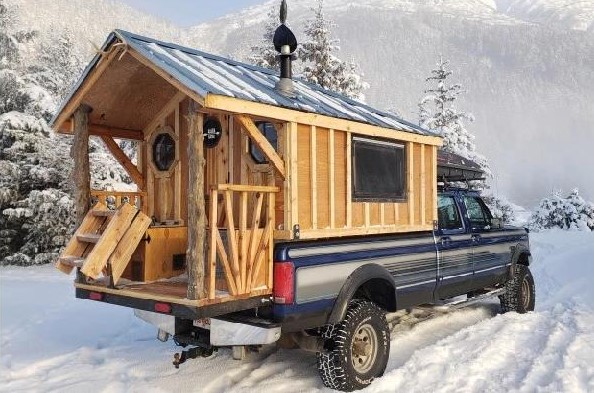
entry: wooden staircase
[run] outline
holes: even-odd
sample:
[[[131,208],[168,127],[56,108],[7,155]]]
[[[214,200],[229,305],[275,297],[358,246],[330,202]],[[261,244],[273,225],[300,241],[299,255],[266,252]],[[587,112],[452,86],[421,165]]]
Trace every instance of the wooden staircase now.
[[[56,264],[56,268],[69,275],[74,268],[80,268],[83,275],[95,279],[107,268],[113,284],[117,284],[144,234],[150,225],[152,220],[129,203],[123,203],[117,210],[109,210],[105,204],[98,202],[87,214],[85,218],[63,251]]]

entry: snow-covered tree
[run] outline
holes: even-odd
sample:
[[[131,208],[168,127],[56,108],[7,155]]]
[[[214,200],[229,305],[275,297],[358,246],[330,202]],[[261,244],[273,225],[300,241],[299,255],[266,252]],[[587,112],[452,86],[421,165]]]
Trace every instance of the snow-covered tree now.
[[[438,132],[444,139],[443,149],[470,159],[480,164],[484,170],[488,170],[488,163],[477,153],[474,141],[475,137],[466,128],[465,123],[474,121],[473,114],[456,109],[456,100],[464,91],[459,83],[450,84],[448,79],[453,73],[449,68],[449,61],[445,60],[440,56],[438,63],[426,80],[431,86],[425,90],[426,96],[419,102],[419,122],[421,126]]]
[[[60,101],[68,92],[75,79],[81,72],[84,66],[82,60],[73,54],[73,34],[68,30],[62,30],[54,29],[38,43],[36,51],[39,55],[36,57],[35,62],[28,67],[26,79],[34,84],[38,86],[43,86],[51,95],[51,97]]]
[[[55,260],[60,250],[71,236],[73,228],[72,214],[73,206],[71,178],[72,162],[69,156],[71,138],[54,134],[46,122],[56,109],[56,105],[80,72],[81,62],[71,51],[72,45],[71,34],[57,29],[41,38],[36,32],[19,30],[19,23],[14,8],[9,7],[4,0],[0,1],[0,265],[11,264],[25,265],[47,263]],[[92,172],[92,187],[97,189],[129,188],[130,178],[100,142],[90,140],[90,157]]]
[[[354,61],[346,62],[341,60],[333,54],[340,50],[339,40],[332,38],[331,29],[337,25],[325,17],[323,10],[323,0],[318,0],[318,7],[313,9],[314,17],[306,22],[304,31],[306,39],[298,49],[298,57],[304,62],[303,75],[305,79],[326,89],[338,92],[348,97],[362,101],[364,100],[363,90],[369,85],[362,81],[362,75],[359,70],[359,66]]]
[[[594,231],[594,203],[586,201],[579,195],[579,191],[576,187],[567,197],[563,198],[560,192],[554,192],[548,197],[543,199],[532,215],[530,221],[530,228],[536,231],[545,229],[558,228],[566,230],[586,230]]]
[[[53,134],[43,119],[17,112],[11,112],[0,115],[0,175],[0,264],[13,263],[46,263],[56,256],[60,248],[65,245],[65,238],[71,234],[72,200],[69,195],[71,191],[68,176],[71,170],[71,162],[68,158],[69,146],[64,138]],[[16,253],[19,257],[10,256]]]
[[[474,122],[474,115],[457,109],[456,100],[465,92],[459,83],[451,83],[449,78],[454,73],[449,67],[449,61],[445,60],[440,56],[435,68],[425,80],[430,86],[425,91],[425,95],[418,104],[419,112],[419,125],[434,131],[443,137],[443,150],[457,154],[475,162],[481,167],[485,174],[487,180],[470,182],[471,188],[485,191],[483,197],[495,217],[501,218],[507,224],[515,219],[515,211],[512,205],[506,200],[491,193],[489,184],[492,174],[487,158],[477,152],[475,142],[475,137],[466,127],[466,123]]]
[[[276,5],[272,6],[267,15],[267,19],[264,28],[264,32],[260,40],[250,48],[252,53],[249,58],[249,62],[261,67],[278,70],[279,68],[279,62],[277,56],[278,54],[274,48],[273,41],[274,34],[279,24],[278,11]]]
[[[0,114],[12,111],[26,111],[32,103],[33,99],[26,90],[27,82],[23,79],[24,69],[20,47],[24,43],[30,42],[38,33],[31,31],[18,30],[19,23],[14,6],[9,6],[5,1],[0,0]]]

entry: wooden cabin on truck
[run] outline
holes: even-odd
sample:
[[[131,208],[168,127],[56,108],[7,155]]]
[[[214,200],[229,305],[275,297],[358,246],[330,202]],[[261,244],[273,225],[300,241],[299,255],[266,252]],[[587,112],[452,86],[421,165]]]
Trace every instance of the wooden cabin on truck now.
[[[527,230],[504,226],[494,218],[477,192],[450,189],[448,181],[476,180],[482,176],[481,168],[456,155],[437,153],[442,141],[437,135],[387,113],[291,77],[291,64],[298,42],[284,23],[287,3],[281,2],[281,25],[275,33],[274,46],[280,54],[280,73],[119,30],[112,32],[59,110],[52,123],[57,132],[72,135],[78,228],[55,265],[65,274],[76,270],[76,297],[133,308],[137,316],[158,327],[160,340],[173,335],[176,344],[188,348],[174,358],[176,367],[188,358],[210,355],[214,349],[228,346],[243,352],[247,346],[278,343],[316,352],[318,370],[325,386],[348,391],[365,387],[383,373],[388,362],[391,335],[385,313],[448,302],[456,307],[499,295],[504,311],[526,312],[534,309],[534,281],[529,271],[530,255]],[[99,137],[135,183],[136,191],[90,190],[89,137]],[[117,140],[134,140],[137,151],[134,161],[122,151]]]
[[[250,308],[270,301],[274,286],[273,251],[276,242],[429,231],[437,217],[436,156],[442,138],[394,116],[292,77],[289,70],[279,77],[275,72],[116,29],[108,38],[52,121],[55,131],[72,136],[78,227],[56,264],[66,274],[77,268],[76,289],[91,292],[96,299],[153,311],[158,307],[194,317],[210,316]],[[88,139],[93,136],[100,138],[136,184],[136,191],[90,190]],[[117,140],[132,140],[137,146],[136,163],[120,149]]]

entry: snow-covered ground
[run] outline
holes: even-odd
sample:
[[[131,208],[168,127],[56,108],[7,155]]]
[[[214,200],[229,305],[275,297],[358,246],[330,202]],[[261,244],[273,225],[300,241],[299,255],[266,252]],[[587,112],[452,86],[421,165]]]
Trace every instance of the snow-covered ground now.
[[[74,299],[70,277],[62,275],[49,266],[32,268],[0,268],[0,392],[219,392],[228,391],[251,392],[299,392],[326,391],[317,376],[315,355],[297,350],[277,350],[272,347],[253,354],[246,361],[233,361],[229,350],[221,350],[210,358],[189,361],[177,370],[170,364],[177,349],[172,342],[156,342],[154,329],[135,318],[129,309]],[[594,284],[594,233],[558,231],[532,235],[533,269],[537,287],[537,310],[524,316],[513,313],[499,315],[496,301],[454,312],[412,325],[398,327],[393,335],[390,360],[385,375],[374,382],[367,392],[425,392],[429,391],[498,392],[594,392]]]

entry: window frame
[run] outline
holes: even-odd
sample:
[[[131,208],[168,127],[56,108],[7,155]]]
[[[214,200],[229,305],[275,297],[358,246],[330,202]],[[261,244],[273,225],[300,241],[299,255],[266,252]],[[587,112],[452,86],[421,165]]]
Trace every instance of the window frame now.
[[[265,120],[258,120],[253,122],[258,129],[275,150],[277,153],[279,148],[278,144],[279,140],[279,129],[275,123],[271,121]],[[253,162],[257,165],[267,165],[271,163],[266,156],[258,147],[252,140],[252,139],[248,137],[248,153]],[[266,134],[260,129],[260,125],[269,123],[276,134],[276,146],[272,145]],[[265,160],[262,161],[258,160],[254,153],[254,149],[258,149],[258,150]]]
[[[390,140],[351,135],[351,197],[353,202],[403,203],[408,201],[408,179],[407,146],[405,142]],[[384,195],[365,193],[356,190],[357,171],[356,170],[356,142],[364,144],[388,146],[394,147],[400,150],[402,155],[402,169],[401,178],[402,190],[401,195]]]
[[[490,229],[492,222],[493,217],[491,212],[482,199],[478,196],[464,195],[462,199],[463,204],[466,211],[466,216],[471,230],[481,230]],[[480,207],[482,212],[486,215],[486,221],[485,225],[479,226],[475,225],[473,221],[470,216],[468,207],[466,203],[466,199],[471,199],[475,200]]]
[[[466,227],[465,220],[463,213],[460,208],[460,204],[458,203],[458,199],[455,195],[443,194],[438,194],[437,206],[438,212],[438,230],[444,233],[448,233],[461,232],[465,231]],[[452,200],[460,222],[460,226],[457,228],[446,228],[442,227],[439,218],[439,198],[448,198]]]
[[[180,149],[179,138],[171,126],[159,126],[152,132],[148,142],[147,151],[147,160],[155,178],[166,178],[171,177],[173,173],[176,169],[180,160]],[[168,134],[173,140],[175,144],[175,158],[168,170],[163,171],[158,168],[153,158],[153,147],[158,137],[163,134]]]

